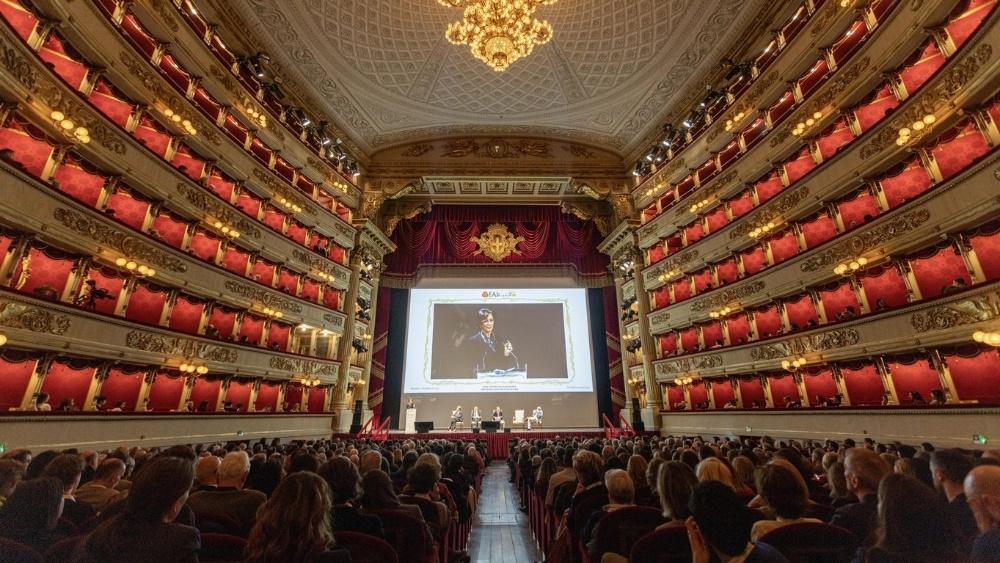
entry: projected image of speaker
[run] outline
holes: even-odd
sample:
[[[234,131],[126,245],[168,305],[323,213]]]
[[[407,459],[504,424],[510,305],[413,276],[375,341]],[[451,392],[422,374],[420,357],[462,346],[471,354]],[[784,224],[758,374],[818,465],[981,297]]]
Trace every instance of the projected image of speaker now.
[[[481,424],[483,430],[488,433],[496,433],[499,427],[499,421],[483,421]]]
[[[434,426],[433,421],[416,421],[415,424],[415,431],[418,433],[428,433],[433,430]]]

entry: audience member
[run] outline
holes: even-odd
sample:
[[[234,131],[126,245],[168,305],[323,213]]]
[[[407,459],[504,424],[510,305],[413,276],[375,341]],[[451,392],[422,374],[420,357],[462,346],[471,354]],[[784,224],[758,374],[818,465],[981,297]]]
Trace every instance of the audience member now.
[[[716,560],[726,563],[738,561],[746,563],[788,563],[787,559],[774,548],[762,542],[751,542],[750,537],[754,516],[730,487],[716,480],[701,481],[693,490],[689,508],[692,515],[686,522],[693,563],[707,563]]]
[[[609,503],[605,505],[598,511],[592,514],[581,531],[580,537],[582,544],[586,546],[591,561],[599,561],[603,553],[596,552],[593,540],[600,525],[601,519],[608,513],[627,507],[635,506],[634,500],[635,490],[634,484],[630,476],[625,470],[613,469],[606,472],[604,476],[604,483],[608,493]]]
[[[63,511],[64,498],[63,494],[64,488],[61,480],[51,477],[43,477],[21,482],[0,509],[0,537],[15,541],[30,547],[42,553],[54,544],[69,535],[59,527],[58,523]]]
[[[346,457],[338,456],[324,463],[319,469],[318,474],[329,486],[331,493],[331,524],[334,531],[347,531],[358,532],[377,537],[384,538],[384,533],[381,520],[375,515],[361,513],[353,504],[361,495],[361,477],[356,467]]]
[[[215,490],[218,486],[218,474],[222,459],[214,455],[205,455],[198,459],[195,471],[195,491],[210,490]]]
[[[251,470],[247,480],[246,488],[259,491],[270,497],[273,492],[277,487],[284,475],[284,471],[281,461],[277,459],[264,459],[255,464],[251,461]]]
[[[590,514],[609,502],[607,489],[603,483],[604,468],[601,456],[589,450],[580,450],[573,457],[573,467],[578,479],[577,493],[572,497],[567,514],[567,523],[579,522],[582,526],[589,518]],[[578,538],[580,530],[569,528],[573,538]],[[586,514],[580,514],[580,510],[591,510]],[[594,507],[596,502],[596,508],[590,509],[590,505]]]
[[[664,518],[669,520],[659,528],[682,526],[690,515],[689,504],[692,491],[698,482],[694,471],[686,464],[676,461],[664,462],[659,471],[657,479],[660,505],[662,509]]]
[[[345,550],[336,549],[331,524],[331,514],[332,504],[328,485],[321,477],[311,472],[296,472],[283,479],[267,502],[261,506],[256,522],[248,538],[245,554],[247,563],[328,563],[351,562],[350,554]]]
[[[950,517],[958,532],[970,544],[978,532],[975,519],[965,497],[963,486],[966,477],[972,468],[972,461],[970,457],[955,449],[933,451],[931,455],[930,466],[935,488],[943,493],[948,502],[947,509]]]
[[[227,532],[245,536],[250,530],[254,523],[258,509],[268,498],[259,491],[243,489],[251,466],[246,452],[238,450],[226,454],[218,468],[218,487],[199,490],[191,494],[187,502],[199,520],[207,520],[218,524],[224,528],[231,523],[238,528]]]
[[[559,465],[560,469],[551,476],[545,498],[545,503],[548,508],[554,506],[554,496],[557,489],[562,485],[576,480],[576,474],[573,468],[573,450],[569,448],[565,448],[562,452],[562,456],[559,456],[557,451],[556,460]]]
[[[2,508],[8,498],[12,493],[25,474],[25,466],[20,462],[13,459],[0,459],[0,508]]]
[[[102,512],[112,503],[123,497],[122,493],[115,488],[125,474],[126,465],[121,459],[109,458],[100,463],[95,473],[94,479],[77,489],[75,496],[77,501],[89,506],[98,513]]]
[[[200,535],[197,529],[174,521],[185,504],[194,480],[194,467],[190,460],[161,454],[147,463],[136,473],[128,496],[121,511],[98,526],[85,542],[85,550],[90,558],[97,563],[153,563],[198,562],[197,552],[200,548]]]
[[[883,477],[889,473],[889,468],[877,453],[867,449],[854,447],[848,449],[845,455],[845,477],[848,491],[859,501],[837,508],[830,522],[852,532],[859,540],[864,541],[875,528],[876,522],[879,484]]]
[[[898,474],[889,474],[881,482],[878,488],[878,513],[877,540],[873,547],[866,550],[863,559],[855,559],[867,563],[946,563],[966,560],[959,551],[961,539],[953,525],[942,501],[933,490],[914,478]]]
[[[642,455],[634,454],[629,457],[627,465],[627,472],[632,481],[635,490],[634,495],[634,503],[639,506],[658,506],[658,500],[653,493],[653,489],[647,480],[647,472],[648,464],[646,459]]]
[[[969,505],[975,517],[979,533],[974,542],[971,552],[971,559],[975,562],[1000,562],[1000,466],[979,466],[970,471],[964,482],[964,491]]]
[[[65,500],[62,515],[79,528],[83,528],[92,517],[96,516],[96,511],[90,506],[76,500],[75,492],[80,482],[84,467],[84,461],[76,454],[61,454],[46,465],[43,476],[57,478],[63,485],[63,495]]]
[[[765,504],[767,511],[776,519],[758,521],[752,526],[751,539],[755,541],[770,531],[789,524],[802,523],[821,523],[819,519],[803,517],[810,502],[807,486],[800,474],[791,464],[782,460],[775,460],[758,470],[756,479],[757,489]]]
[[[410,470],[409,485],[415,498],[421,498],[432,502],[424,503],[419,504],[425,520],[430,527],[432,535],[436,538],[441,536],[450,523],[450,516],[448,508],[444,503],[434,500],[432,493],[440,479],[440,470],[433,465],[426,463],[419,463]]]

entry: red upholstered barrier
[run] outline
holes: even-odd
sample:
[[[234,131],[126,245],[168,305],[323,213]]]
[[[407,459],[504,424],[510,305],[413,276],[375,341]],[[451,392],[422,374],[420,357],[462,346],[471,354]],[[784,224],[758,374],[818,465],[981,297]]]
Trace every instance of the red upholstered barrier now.
[[[814,248],[833,238],[838,235],[836,225],[827,212],[822,212],[815,217],[807,222],[801,224],[801,229],[808,249]]]
[[[37,358],[30,356],[19,357],[15,355],[0,357],[0,371],[3,375],[0,379],[0,413],[13,408],[19,408],[21,399],[24,395],[37,362]]]
[[[948,368],[955,386],[959,400],[977,400],[981,402],[995,403],[1000,402],[1000,354],[996,348],[970,346],[942,353],[942,356]]]
[[[822,400],[833,398],[839,392],[833,377],[832,370],[826,367],[817,369],[805,369],[800,372],[805,386],[808,399],[809,406],[824,406]]]
[[[127,319],[146,324],[158,325],[162,316],[168,295],[167,289],[142,282],[138,282],[135,287],[128,301],[125,315]]]
[[[816,162],[809,151],[808,147],[804,147],[801,151],[783,165],[787,176],[788,183],[793,184],[812,170],[817,166]]]
[[[877,90],[863,102],[853,109],[854,116],[856,117],[857,123],[862,132],[870,130],[882,120],[900,104],[899,100],[895,96],[887,83]]]
[[[865,188],[843,200],[839,201],[836,205],[841,217],[845,230],[849,231],[864,225],[880,214],[877,202],[873,195]]]
[[[9,159],[23,166],[24,171],[33,176],[40,178],[48,161],[54,150],[54,146],[42,133],[31,126],[22,124],[11,116],[0,130],[0,149],[9,149],[12,153]]]
[[[24,41],[27,41],[37,26],[38,20],[33,13],[26,8],[22,3],[17,0],[11,0],[0,2],[0,15],[15,31]]]
[[[947,244],[927,252],[921,253],[908,261],[923,298],[928,299],[941,295],[958,280],[963,280],[966,286],[971,284],[971,278],[963,258],[952,245]]]
[[[892,169],[878,181],[884,193],[889,207],[893,209],[918,196],[927,191],[932,185],[932,181],[918,158],[913,158]]]
[[[136,407],[143,378],[147,370],[140,368],[128,368],[114,367],[109,370],[107,379],[102,384],[99,392],[107,401],[106,405],[108,409],[114,408],[118,402],[124,402],[123,412],[134,411]]]
[[[98,79],[92,92],[87,100],[106,117],[121,127],[126,127],[131,116],[135,109],[134,104],[128,100],[109,83],[103,79]]]
[[[96,371],[96,366],[89,362],[79,362],[57,359],[52,362],[43,382],[41,390],[49,395],[49,401],[55,410],[66,399],[73,399],[76,409],[82,408],[91,382]]]
[[[787,229],[770,238],[767,242],[770,248],[773,261],[776,265],[793,257],[798,254],[799,250],[797,237],[791,229]]]
[[[140,197],[132,190],[126,187],[122,186],[116,189],[108,198],[107,208],[115,220],[138,230],[142,228],[147,214],[151,206],[150,202]]]
[[[190,252],[195,256],[204,261],[214,263],[216,257],[222,241],[212,233],[206,229],[199,227],[194,228],[190,243]]]
[[[161,210],[153,220],[151,225],[150,234],[156,238],[173,247],[178,249],[182,246],[187,228],[187,224],[176,216],[166,211]]]
[[[222,263],[223,268],[240,276],[245,276],[250,257],[249,253],[243,251],[233,246],[229,246],[223,254]]]
[[[199,181],[203,174],[207,162],[188,146],[181,144],[178,148],[171,162],[174,167],[190,178],[195,181]]]
[[[63,80],[74,90],[78,89],[82,86],[88,70],[78,54],[65,44],[57,32],[51,31],[47,39],[38,52],[38,56]]]
[[[884,388],[880,377],[874,365],[870,363],[859,362],[840,366],[841,372],[852,406],[881,405],[884,392]]]
[[[52,176],[56,186],[61,192],[92,208],[96,206],[103,187],[107,179],[95,170],[88,169],[81,160],[72,154],[67,154],[63,161]]]
[[[818,324],[818,317],[815,305],[809,295],[800,295],[784,302],[784,306],[793,331],[800,330],[806,330],[807,328]]]
[[[959,5],[960,9],[964,6],[961,12],[957,13],[945,27],[949,36],[957,47],[961,47],[978,28],[981,23],[992,11],[996,5],[996,0],[970,0]]]
[[[730,341],[732,345],[739,345],[748,342],[750,330],[749,320],[746,313],[737,313],[726,318],[725,322],[729,333]]]
[[[780,176],[777,172],[773,172],[768,176],[762,179],[755,184],[753,188],[756,192],[759,204],[762,204],[772,198],[785,189],[785,187],[781,180]]]
[[[754,318],[759,338],[767,338],[781,333],[783,329],[781,318],[776,305],[771,305],[765,308],[754,310]]]
[[[184,379],[178,372],[171,372],[164,370],[159,370],[155,375],[154,381],[150,388],[148,409],[156,411],[170,411],[178,408],[179,402],[183,391]]]
[[[277,411],[277,399],[280,385],[275,384],[261,383],[259,388],[255,405],[255,410],[261,412],[269,409],[272,411]]]
[[[978,130],[972,120],[968,119],[950,132],[939,137],[935,145],[929,148],[930,153],[934,156],[943,179],[947,180],[960,172],[991,150],[985,138]]]
[[[883,267],[870,268],[857,276],[869,305],[873,311],[879,311],[879,300],[889,309],[905,306],[908,302],[908,291],[904,280],[901,274],[894,264],[889,264]]]
[[[899,73],[899,80],[910,94],[914,93],[944,65],[945,59],[935,43],[932,39],[921,50],[916,53],[905,63],[905,67]]]
[[[930,401],[932,391],[942,387],[938,373],[927,358],[916,356],[909,356],[886,362],[901,405],[911,404],[910,392],[919,392],[925,401]]]
[[[251,192],[243,188],[240,192],[235,205],[245,213],[255,218],[257,218],[263,203],[261,199]]]
[[[221,379],[210,379],[203,377],[199,377],[195,379],[195,383],[192,388],[189,400],[193,402],[196,408],[199,408],[203,401],[207,401],[209,411],[213,411],[218,400],[221,387]]]
[[[134,137],[148,148],[155,154],[161,158],[166,156],[166,152],[171,140],[170,136],[161,126],[148,116],[143,116],[140,123],[133,133]]]

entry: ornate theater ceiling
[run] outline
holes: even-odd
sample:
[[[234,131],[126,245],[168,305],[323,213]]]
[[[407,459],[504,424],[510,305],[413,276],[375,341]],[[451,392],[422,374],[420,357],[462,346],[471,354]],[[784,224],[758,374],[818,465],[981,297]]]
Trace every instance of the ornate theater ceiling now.
[[[761,0],[564,0],[537,9],[536,16],[552,23],[555,38],[500,74],[472,57],[466,47],[449,44],[443,33],[449,22],[460,19],[462,11],[443,7],[434,0],[250,0],[237,2],[214,0],[213,9],[240,44],[267,52],[292,85],[321,106],[369,158],[384,148],[462,135],[544,138],[605,148],[623,157],[642,149],[648,135],[656,132],[669,111],[682,97],[702,87],[706,76],[718,71],[719,60],[753,28],[765,24],[774,5]]]

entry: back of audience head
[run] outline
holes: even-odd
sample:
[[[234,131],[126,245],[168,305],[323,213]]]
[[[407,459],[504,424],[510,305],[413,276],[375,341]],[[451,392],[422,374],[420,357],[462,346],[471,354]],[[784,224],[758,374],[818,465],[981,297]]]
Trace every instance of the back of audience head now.
[[[957,534],[942,500],[933,490],[914,478],[897,474],[890,474],[883,479],[878,488],[878,547],[908,561],[952,561],[957,552]]]
[[[71,494],[79,484],[85,466],[84,462],[78,455],[68,454],[61,454],[48,463],[43,472],[43,476],[57,478],[63,485],[64,494]]]
[[[698,481],[694,471],[686,464],[676,461],[663,462],[659,470],[657,478],[657,490],[664,517],[676,520],[683,520],[690,516],[689,504],[691,493]]]
[[[13,459],[0,459],[0,497],[9,497],[17,485],[25,475],[25,468],[22,463]]]
[[[845,475],[848,491],[855,494],[860,498],[864,494],[873,494],[877,492],[879,484],[883,477],[889,473],[890,469],[882,458],[875,452],[862,448],[850,448],[845,455]]]
[[[332,503],[338,505],[348,503],[359,497],[362,492],[360,486],[361,478],[357,469],[349,459],[342,456],[338,456],[323,464],[318,471],[319,476],[327,482],[330,489]]]
[[[628,473],[624,470],[618,469],[613,469],[606,472],[604,476],[604,482],[608,492],[608,496],[610,504],[629,505],[634,502],[635,490],[634,484]]]
[[[720,482],[712,480],[698,483],[693,489],[689,506],[691,514],[704,541],[713,549],[724,555],[731,557],[739,555],[744,552],[749,541],[751,529],[754,519],[750,511],[736,495],[733,489]]]
[[[318,458],[316,456],[305,451],[296,451],[288,460],[287,474],[302,472],[309,472],[316,473],[320,465]]]
[[[795,468],[791,464],[781,460],[776,460],[758,469],[756,480],[758,492],[776,517],[787,519],[796,519],[802,516],[809,504],[809,493],[805,482]]]
[[[930,467],[934,483],[937,488],[941,488],[946,485],[957,486],[962,485],[968,472],[972,469],[972,461],[970,457],[955,449],[937,450],[931,454]]]
[[[265,459],[259,463],[251,465],[251,470],[246,483],[246,488],[260,491],[269,497],[279,484],[283,476],[283,467],[281,461],[277,459]]]
[[[415,494],[425,494],[429,493],[433,490],[440,479],[440,470],[431,464],[421,464],[419,463],[410,469],[408,476],[408,482]]]
[[[125,520],[142,521],[164,521],[171,523],[185,503],[194,478],[194,468],[191,462],[183,458],[160,455],[148,462],[133,479],[124,511]]]
[[[52,450],[46,450],[34,455],[31,460],[26,469],[25,480],[32,480],[41,476],[47,464],[60,455],[60,453]]]
[[[375,510],[390,509],[399,507],[401,503],[395,491],[390,478],[386,473],[380,470],[374,470],[365,475],[362,480],[362,485],[363,493],[361,499],[361,505],[366,510]]]
[[[255,563],[275,563],[287,561],[313,561],[320,554],[334,545],[331,523],[331,499],[327,483],[319,476],[312,472],[298,472],[289,475],[280,483],[269,500],[258,509],[257,520],[247,541],[245,561]]]
[[[700,482],[709,481],[718,481],[729,487],[735,491],[739,488],[734,479],[731,470],[720,459],[713,457],[702,460],[698,465],[695,472]]]
[[[600,482],[602,478],[604,469],[604,464],[602,458],[595,453],[587,450],[580,450],[574,455],[573,462],[573,468],[577,476],[579,483],[586,487]]]
[[[934,487],[933,477],[931,473],[929,461],[925,459],[913,457],[915,458],[900,458],[895,463],[893,469],[895,473],[907,475],[917,479],[929,487]]]
[[[7,531],[17,531],[32,532],[38,530],[55,530],[62,512],[64,501],[63,484],[59,479],[52,477],[41,477],[35,479],[24,481],[19,484],[0,510],[0,533]]]
[[[1000,467],[991,465],[983,465],[975,468],[967,474],[964,484],[964,490],[969,506],[975,517],[977,525],[981,533],[986,533],[1000,527]]]

